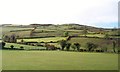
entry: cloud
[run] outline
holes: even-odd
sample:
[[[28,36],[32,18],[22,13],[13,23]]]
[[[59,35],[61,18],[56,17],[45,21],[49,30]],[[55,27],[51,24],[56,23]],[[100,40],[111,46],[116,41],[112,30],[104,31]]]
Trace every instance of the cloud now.
[[[67,23],[74,23],[85,24],[89,25],[90,24],[94,26],[95,25],[99,23],[109,22],[115,22],[117,21],[118,13],[117,6],[118,8],[118,1],[120,0],[2,0],[0,3],[0,7],[1,11],[0,16],[0,24],[8,23],[17,24],[23,24],[40,23],[52,23],[56,24]]]

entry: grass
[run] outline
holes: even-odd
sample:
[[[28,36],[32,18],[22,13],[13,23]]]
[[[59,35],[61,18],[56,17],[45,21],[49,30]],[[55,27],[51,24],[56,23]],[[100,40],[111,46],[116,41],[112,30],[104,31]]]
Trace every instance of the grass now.
[[[35,46],[25,45],[12,43],[6,43],[5,47],[8,48],[10,48],[11,44],[12,46],[13,44],[14,48],[20,48],[22,45],[24,48],[25,49],[47,49],[45,47]]]
[[[55,42],[61,40],[66,40],[66,37],[51,37],[49,38],[40,38],[28,39],[23,39],[25,42],[48,42],[52,41]],[[20,39],[18,39],[17,42],[20,42],[22,40]]]
[[[81,44],[81,47],[86,48],[86,43],[88,42],[92,42],[99,45],[98,49],[100,46],[100,48],[105,47],[109,48],[108,49],[108,51],[112,51],[112,44],[111,40],[100,39],[92,38],[83,38],[77,37],[75,38],[70,38],[72,39],[68,42],[72,43],[76,43],[76,42]]]
[[[16,30],[20,30],[33,29],[31,28],[24,28],[12,27],[2,27],[2,34],[0,37],[2,38],[2,35],[7,35],[9,36],[13,34],[15,34],[17,36],[21,37],[25,36],[29,36],[30,35],[30,31],[21,31],[15,32],[11,32],[9,31]]]
[[[10,31],[15,30],[22,30],[29,29],[33,29],[31,28],[22,28],[18,27],[20,28],[16,27],[2,27],[2,30],[3,34],[9,33]]]
[[[2,53],[3,53],[2,57],[3,56],[2,62],[3,68],[3,70],[117,70],[118,68],[118,55],[116,54],[99,53],[94,53],[74,52],[58,51],[18,51],[20,50],[16,51],[3,50]]]
[[[104,38],[105,35],[103,34],[87,34],[86,36],[91,37],[95,37]],[[83,35],[81,34],[80,36],[85,36]]]

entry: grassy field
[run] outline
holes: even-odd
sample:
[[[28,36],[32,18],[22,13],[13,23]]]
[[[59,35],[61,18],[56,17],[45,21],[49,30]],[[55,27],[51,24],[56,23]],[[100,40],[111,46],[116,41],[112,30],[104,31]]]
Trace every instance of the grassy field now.
[[[2,52],[2,54],[0,54],[0,60],[0,66],[2,63],[2,69],[5,70],[117,70],[118,68],[118,54],[112,53],[106,53],[88,52],[81,52],[63,51],[58,51],[60,50],[54,51],[33,51],[28,49],[46,49],[45,47],[37,46],[24,45],[20,44],[10,43],[6,43],[5,47],[9,49],[11,45],[14,45],[14,48],[19,48],[22,46],[23,46],[25,50],[0,50],[0,53]],[[34,31],[32,36],[35,37],[43,37],[54,36],[56,37],[45,38],[23,39],[26,42],[52,42],[50,41],[56,42],[60,40],[66,40],[66,37],[60,37],[63,36],[65,31],[69,32],[69,35],[72,36],[84,36],[82,32],[83,31],[81,27],[80,28],[79,26],[80,30],[74,29],[75,26],[76,29],[78,26],[71,25],[73,26],[64,25],[59,26],[40,26]],[[92,42],[99,45],[103,47],[107,47],[109,52],[110,51],[113,52],[112,47],[111,40],[100,39],[96,38],[86,38],[74,37],[76,38],[71,38],[71,40],[67,42],[74,43],[76,43],[77,42],[81,44],[81,47],[79,48],[86,48],[86,43],[88,42]],[[26,37],[30,37],[31,29],[32,31],[33,27],[21,27],[13,26],[11,27],[2,27],[1,34],[0,38],[2,38],[2,34],[3,36],[4,34],[10,36],[13,34],[22,38]],[[88,31],[87,37],[98,37],[103,38],[104,36],[104,34],[94,34],[95,32]],[[48,43],[57,46],[55,47],[60,47],[60,44],[56,43]],[[17,39],[17,43],[21,41],[21,39]],[[113,38],[115,38],[120,37],[120,36],[113,36]],[[44,43],[40,43],[43,45],[44,45]],[[101,49],[101,47],[97,47],[100,49]],[[74,28],[73,29],[69,29],[72,28]],[[70,49],[72,50],[71,47]],[[1,70],[1,65],[0,68]],[[0,41],[1,43],[1,39]]]
[[[108,41],[104,39],[88,38],[74,37],[76,38],[71,38],[71,40],[67,42],[73,43],[77,43],[76,42],[81,44],[81,48],[86,48],[86,43],[88,42],[92,42],[99,45],[98,49],[102,49],[101,48],[103,49],[105,46],[109,52],[113,52],[113,47],[112,49],[113,46],[111,40],[108,40]],[[66,37],[50,37],[48,38],[41,38],[27,39],[22,39],[26,42],[52,42],[50,41],[56,42],[60,40],[66,40]],[[59,43],[48,43],[54,45],[57,47],[60,47]],[[21,42],[21,39],[17,39],[17,42]],[[11,44],[8,44],[7,47],[10,47]],[[43,45],[44,45],[44,43],[40,43]],[[27,47],[25,46],[23,47],[28,48],[28,46]],[[32,47],[30,46],[29,46],[30,49]],[[117,46],[116,49],[117,51]],[[37,46],[36,48],[38,48]],[[35,47],[34,46],[34,48],[35,48]]]
[[[25,48],[23,49],[27,49],[25,50],[30,49],[47,49],[45,47],[35,46],[25,45],[12,43],[6,43],[5,48],[10,48],[11,44],[12,46],[13,44],[14,48],[20,48],[22,46]]]
[[[104,38],[105,35],[103,34],[87,34],[86,36],[91,37],[95,37]],[[80,36],[85,36],[83,35],[81,34]]]
[[[50,37],[48,38],[40,38],[28,39],[23,39],[25,42],[48,42],[52,41],[55,42],[61,40],[66,40],[66,37]],[[17,39],[17,42],[20,42],[21,40],[21,39]]]
[[[29,36],[30,35],[30,31],[23,31],[13,32],[9,32],[15,30],[20,30],[33,29],[31,28],[24,28],[12,27],[2,27],[2,34],[0,37],[2,38],[2,35],[11,35],[14,34],[17,36],[21,37],[25,36]]]
[[[86,48],[86,43],[88,42],[92,42],[99,45],[98,49],[100,46],[100,48],[103,47],[107,47],[109,51],[110,50],[111,52],[112,48],[112,45],[111,40],[108,40],[108,41],[104,39],[100,39],[92,38],[85,38],[75,37],[77,38],[73,38],[68,42],[73,43],[77,42],[80,43],[82,47]]]
[[[29,29],[33,29],[31,28],[22,28],[18,27],[20,28],[16,27],[2,27],[2,30],[3,34],[9,33],[10,31],[15,30],[22,30]]]
[[[3,66],[3,70],[117,70],[118,68],[118,55],[116,54],[99,53],[95,53],[73,52],[57,51],[14,51],[4,50],[2,51],[3,57],[2,62]]]

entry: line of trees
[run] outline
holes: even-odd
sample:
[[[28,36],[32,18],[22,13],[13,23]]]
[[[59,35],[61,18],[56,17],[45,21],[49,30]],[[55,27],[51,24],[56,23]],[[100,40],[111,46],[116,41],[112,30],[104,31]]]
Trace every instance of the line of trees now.
[[[70,50],[70,46],[75,52],[75,50],[80,51],[80,49],[81,45],[78,43],[74,43],[72,44],[68,42],[66,40],[62,40],[59,42],[62,49],[63,50],[65,50],[65,47],[68,52]]]
[[[86,48],[84,49],[79,49],[81,48],[81,44],[77,43],[73,43],[73,44],[68,42],[65,40],[61,40],[59,43],[61,47],[62,51],[63,50],[69,51],[71,47],[73,51],[77,51],[75,50],[79,51],[83,51],[94,52],[92,51],[101,52],[107,52],[107,49],[109,48],[105,47],[102,47],[96,43],[91,42],[87,42],[86,44]],[[118,53],[119,51],[118,49],[118,52],[117,52],[116,47],[116,41],[113,41],[111,42],[113,47],[113,52],[116,53]]]
[[[65,47],[68,52],[70,50],[70,46],[73,50],[73,51],[78,50],[76,51],[80,51],[81,44],[77,43],[73,43],[73,44],[70,43],[65,40],[61,40],[60,43],[60,47],[61,45],[62,50],[65,50]],[[98,47],[98,45],[91,42],[87,42],[86,45],[86,50],[88,51],[92,51]]]
[[[16,43],[17,42],[17,38],[15,34],[14,34],[10,36],[6,35],[3,36],[3,41],[5,42]]]

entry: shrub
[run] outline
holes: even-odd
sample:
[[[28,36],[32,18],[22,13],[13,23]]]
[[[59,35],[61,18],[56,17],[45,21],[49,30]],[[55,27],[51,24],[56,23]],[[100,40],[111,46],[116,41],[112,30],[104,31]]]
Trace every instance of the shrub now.
[[[76,47],[73,43],[71,46],[71,47],[75,52]]]
[[[65,31],[67,32],[64,32],[64,36],[66,37],[69,36],[69,32]]]
[[[85,52],[88,50],[84,49],[82,50]]]
[[[62,40],[60,41],[60,45],[62,49],[63,51],[65,47],[67,42],[66,40]]]
[[[68,36],[66,40],[68,41],[69,40],[73,37],[72,36]]]
[[[82,46],[78,43],[74,43],[75,47],[76,45],[77,51],[80,51],[80,46]]]
[[[107,48],[108,50],[107,46],[103,46],[101,50],[104,52],[107,52]]]
[[[13,45],[10,46],[12,50],[14,47]]]
[[[24,41],[22,38],[21,42],[23,43]]]
[[[22,46],[20,46],[20,49],[23,50],[25,48]]]
[[[46,50],[56,50],[56,47],[53,45],[52,45],[45,43]]]
[[[79,50],[82,52],[85,50],[81,49]]]
[[[105,39],[109,39],[110,38],[108,33],[106,33],[104,37]]]
[[[91,42],[87,42],[86,44],[88,51],[92,51],[92,49],[94,49],[98,47],[98,45]]]
[[[42,40],[40,43],[44,43]]]
[[[50,41],[50,43],[53,43],[53,41]]]
[[[7,44],[4,42],[0,43],[2,44],[2,48],[5,48],[3,47]]]
[[[71,44],[72,43],[66,43],[66,50],[69,51]]]

